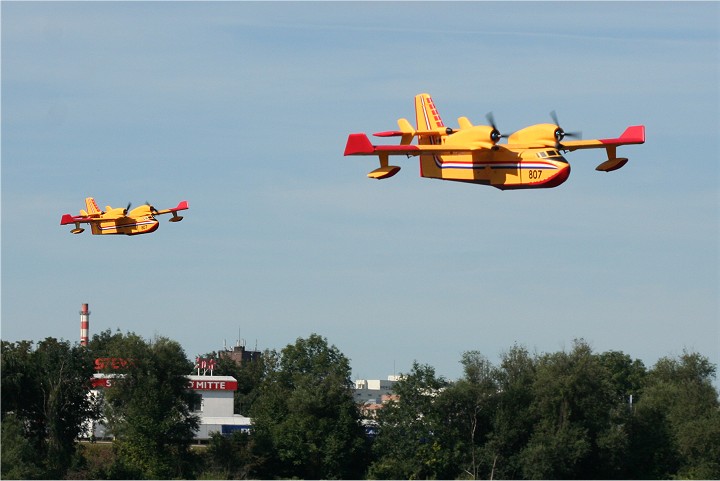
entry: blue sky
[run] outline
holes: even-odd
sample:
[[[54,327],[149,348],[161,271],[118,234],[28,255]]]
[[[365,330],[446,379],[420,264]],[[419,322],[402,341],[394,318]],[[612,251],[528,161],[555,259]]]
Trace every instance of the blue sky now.
[[[250,348],[277,349],[316,332],[349,356],[355,377],[378,378],[409,370],[413,360],[432,365],[446,378],[460,377],[462,352],[477,349],[494,362],[515,343],[538,353],[570,349],[573,339],[584,338],[597,351],[620,350],[651,365],[659,358],[694,350],[720,362],[720,263],[718,139],[720,128],[720,3],[540,2],[384,3],[2,2],[2,339],[79,338],[79,305],[90,303],[92,334],[108,328],[176,339],[191,357],[233,344],[240,334]],[[615,137],[629,125],[646,124],[647,144],[619,149],[630,161],[622,170],[607,174],[593,171],[604,155],[595,149],[567,154],[574,169],[567,183],[550,190],[510,191],[420,178],[416,159],[401,159],[402,171],[390,180],[374,181],[364,176],[377,165],[372,157],[342,157],[347,134],[394,129],[399,117],[413,118],[413,95],[429,91],[447,126],[463,115],[480,124],[491,110],[504,133],[547,121],[555,109],[565,130],[582,130],[584,138]],[[180,224],[162,223],[157,233],[139,237],[71,235],[59,217],[79,211],[86,196],[94,196],[101,206],[151,203],[161,209],[187,199],[191,207]]]

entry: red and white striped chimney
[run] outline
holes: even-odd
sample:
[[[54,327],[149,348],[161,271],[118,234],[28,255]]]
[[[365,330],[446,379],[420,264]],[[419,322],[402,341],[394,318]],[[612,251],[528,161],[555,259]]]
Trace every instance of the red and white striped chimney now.
[[[80,313],[80,346],[87,346],[89,337],[89,318],[90,312],[88,309],[88,303],[83,303]]]

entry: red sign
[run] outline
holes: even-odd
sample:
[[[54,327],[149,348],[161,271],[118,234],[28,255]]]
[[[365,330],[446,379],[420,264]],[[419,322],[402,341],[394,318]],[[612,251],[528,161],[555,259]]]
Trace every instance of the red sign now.
[[[105,388],[111,387],[113,379],[111,378],[91,378],[91,384],[92,388],[96,388],[100,387]]]
[[[232,381],[202,380],[189,380],[189,387],[194,390],[222,390],[233,391],[237,390],[237,381]]]
[[[228,391],[237,391],[237,381],[233,380],[188,380],[188,388],[195,390]],[[91,384],[93,388],[107,388],[112,386],[113,378],[107,377],[103,377],[99,378],[91,378]]]
[[[94,364],[95,370],[99,370],[98,371],[107,369],[118,370],[123,369],[134,366],[135,364],[133,359],[111,357],[105,358],[96,358]]]

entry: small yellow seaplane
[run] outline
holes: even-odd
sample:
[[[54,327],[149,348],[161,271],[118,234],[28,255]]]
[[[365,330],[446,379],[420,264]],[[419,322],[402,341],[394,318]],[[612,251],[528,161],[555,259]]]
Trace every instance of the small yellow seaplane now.
[[[86,202],[86,210],[80,210],[79,217],[68,214],[63,215],[61,219],[61,225],[74,224],[75,228],[70,231],[74,234],[79,234],[85,231],[80,226],[81,222],[90,224],[92,235],[134,235],[147,234],[155,231],[159,226],[159,222],[154,216],[165,214],[172,214],[169,222],[178,222],[184,218],[176,213],[189,208],[188,201],[182,201],[174,208],[162,210],[157,210],[151,205],[147,203],[130,210],[131,204],[124,208],[114,208],[107,206],[104,211],[100,210],[93,197],[87,197]]]

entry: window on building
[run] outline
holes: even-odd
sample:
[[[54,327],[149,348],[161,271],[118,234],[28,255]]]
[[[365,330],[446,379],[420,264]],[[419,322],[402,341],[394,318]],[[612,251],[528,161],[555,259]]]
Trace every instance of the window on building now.
[[[203,412],[204,404],[204,399],[201,393],[195,399],[192,406],[191,407],[192,412]]]

